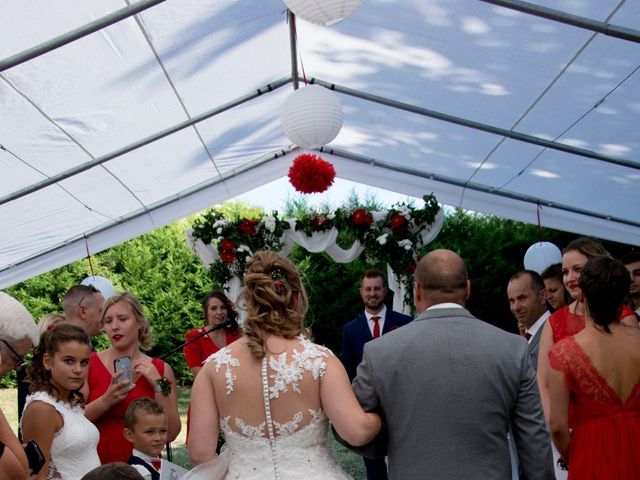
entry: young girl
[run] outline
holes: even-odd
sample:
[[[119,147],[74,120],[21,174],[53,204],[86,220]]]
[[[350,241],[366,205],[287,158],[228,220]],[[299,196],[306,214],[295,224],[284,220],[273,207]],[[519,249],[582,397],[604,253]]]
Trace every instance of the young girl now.
[[[80,390],[86,380],[91,350],[90,338],[81,328],[68,324],[59,324],[49,331],[44,332],[27,372],[31,395],[28,396],[21,422],[24,443],[34,439],[38,444],[47,461],[36,478],[40,480],[73,480],[81,478],[87,472],[100,465],[96,449],[99,438],[98,429],[85,417],[83,408],[84,400]]]

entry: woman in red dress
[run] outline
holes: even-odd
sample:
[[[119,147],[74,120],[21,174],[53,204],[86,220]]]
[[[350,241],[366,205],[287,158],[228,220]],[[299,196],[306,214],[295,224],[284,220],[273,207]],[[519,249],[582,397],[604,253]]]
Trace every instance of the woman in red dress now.
[[[628,293],[630,278],[622,262],[606,257],[597,257],[587,263],[581,273],[579,284],[584,299],[586,327],[578,333],[557,342],[549,353],[551,369],[549,373],[551,401],[550,422],[554,442],[560,454],[568,463],[569,479],[598,479],[607,480],[640,478],[640,456],[637,451],[640,440],[640,329],[636,326],[625,325],[619,320],[624,300]],[[571,405],[572,420],[568,419]]]
[[[540,341],[537,373],[537,377],[545,419],[549,422],[549,360],[548,353],[553,345],[564,338],[575,335],[585,328],[584,304],[580,299],[580,289],[578,284],[582,269],[588,260],[602,256],[611,257],[600,242],[592,238],[586,237],[581,237],[570,242],[563,251],[562,268],[564,285],[574,301],[569,305],[561,308],[552,314],[545,324]],[[622,322],[631,326],[638,326],[637,319],[631,310],[625,307],[621,313]]]
[[[214,353],[240,338],[242,332],[234,321],[230,326],[207,334],[187,345],[182,349],[188,366],[195,378],[202,367],[204,360]],[[222,322],[228,318],[237,319],[237,314],[232,303],[221,290],[213,290],[204,297],[202,304],[206,325],[188,332],[184,338],[188,341],[200,335],[210,328]]]
[[[177,404],[174,373],[169,365],[159,359],[150,357],[139,350],[151,347],[152,341],[149,325],[139,301],[130,293],[122,292],[107,299],[102,306],[102,325],[111,345],[107,350],[91,354],[87,384],[83,388],[83,393],[88,400],[84,415],[96,425],[100,433],[98,453],[102,464],[114,462],[127,462],[132,452],[132,444],[123,437],[124,414],[130,402],[139,397],[148,397],[154,399],[163,406],[169,420],[168,442],[173,441],[180,431],[181,427]],[[133,384],[123,379],[122,372],[115,372],[114,360],[128,356],[131,362],[133,377]]]

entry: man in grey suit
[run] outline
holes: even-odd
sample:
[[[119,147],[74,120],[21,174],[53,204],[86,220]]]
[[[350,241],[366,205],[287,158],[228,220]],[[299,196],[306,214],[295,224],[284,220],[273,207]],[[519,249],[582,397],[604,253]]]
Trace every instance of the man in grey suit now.
[[[381,412],[387,431],[371,444],[359,450],[360,454],[378,456],[388,452],[390,479],[510,479],[512,474],[506,435],[511,425],[520,463],[522,479],[554,479],[549,435],[544,422],[537,385],[526,342],[516,335],[505,332],[475,318],[463,307],[470,293],[470,285],[462,258],[449,250],[435,250],[421,259],[415,271],[415,301],[419,316],[409,324],[365,345],[363,361],[358,367],[353,389],[365,410]]]
[[[545,284],[542,278],[537,272],[530,270],[521,270],[512,275],[507,287],[507,294],[511,312],[517,320],[523,336],[527,340],[534,370],[537,369],[540,338],[545,323],[550,314],[547,309]]]

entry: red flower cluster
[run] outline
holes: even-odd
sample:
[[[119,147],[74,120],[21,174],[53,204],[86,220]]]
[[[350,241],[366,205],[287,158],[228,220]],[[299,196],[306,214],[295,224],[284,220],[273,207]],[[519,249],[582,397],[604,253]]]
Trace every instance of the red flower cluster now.
[[[332,164],[313,154],[301,154],[295,158],[288,174],[291,183],[297,191],[304,193],[318,193],[323,192],[331,186],[335,177],[335,170]]]
[[[402,233],[406,230],[407,224],[406,218],[402,215],[398,214],[395,214],[391,216],[390,222],[390,226],[392,230],[396,233]]]
[[[324,215],[320,215],[313,218],[312,223],[315,229],[319,230],[322,226],[326,224],[328,220],[326,216]]]
[[[257,233],[259,221],[254,219],[248,219],[244,218],[239,225],[239,228],[242,233],[249,236],[253,236]]]
[[[354,225],[361,226],[370,226],[373,222],[373,215],[362,208],[357,208],[359,209],[354,210],[351,218]]]
[[[220,260],[224,263],[229,264],[235,262],[236,256],[234,250],[236,247],[235,243],[227,239],[223,239],[218,246],[218,249],[220,253]]]

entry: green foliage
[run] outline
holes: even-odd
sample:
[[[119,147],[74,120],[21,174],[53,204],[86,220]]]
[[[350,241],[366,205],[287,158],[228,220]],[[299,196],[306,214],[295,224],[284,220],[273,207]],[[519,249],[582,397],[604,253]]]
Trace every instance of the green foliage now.
[[[208,291],[222,286],[213,280],[198,258],[186,245],[185,231],[194,219],[186,219],[158,229],[93,256],[91,262],[94,274],[108,277],[118,290],[128,290],[139,298],[151,323],[155,344],[149,353],[157,357],[182,343],[186,332],[203,324],[200,301]],[[506,285],[511,274],[521,268],[525,250],[539,238],[537,227],[495,217],[456,210],[448,211],[443,228],[434,242],[420,249],[421,254],[436,248],[447,248],[460,254],[467,264],[472,286],[468,307],[476,316],[509,331],[516,332],[516,324],[509,311],[506,296]],[[339,354],[342,347],[342,326],[361,312],[363,307],[359,294],[359,280],[364,270],[374,266],[386,271],[386,265],[369,265],[362,256],[349,264],[337,264],[325,254],[313,254],[296,245],[289,257],[299,266],[309,293],[310,307],[307,320],[317,341]],[[22,302],[35,318],[61,310],[61,300],[67,289],[92,273],[88,261],[84,259],[8,288],[7,292]],[[263,213],[258,209],[236,204],[226,204],[218,210],[234,220],[260,217]],[[360,207],[370,212],[387,209],[372,197],[361,200],[353,192],[340,208],[354,210]],[[190,383],[191,375],[186,366],[183,355],[180,351],[168,358],[179,383]],[[542,228],[541,237],[563,247],[577,235]],[[308,211],[306,200],[302,197],[286,206],[287,213]],[[607,249],[615,256],[625,253],[629,247],[611,242],[604,242]],[[14,374],[10,374],[0,380],[0,386],[15,386]],[[98,349],[108,347],[108,340],[104,336],[98,340]]]

